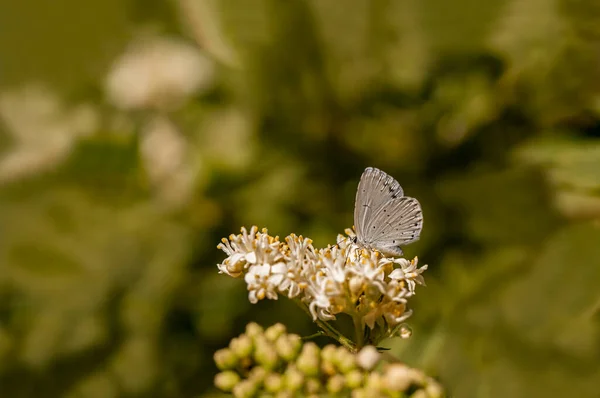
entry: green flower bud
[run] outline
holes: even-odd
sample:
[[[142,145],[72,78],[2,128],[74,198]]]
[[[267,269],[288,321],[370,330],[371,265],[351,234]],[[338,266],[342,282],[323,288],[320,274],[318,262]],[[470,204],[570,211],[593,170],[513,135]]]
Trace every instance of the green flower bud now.
[[[280,391],[283,387],[283,378],[280,374],[276,373],[271,373],[267,374],[264,380],[264,386],[266,391],[270,393],[276,393]]]
[[[263,367],[258,366],[253,368],[252,369],[248,375],[248,379],[254,382],[258,385],[262,385],[264,381],[264,380],[268,373]]]
[[[356,359],[356,355],[353,354],[344,347],[338,347],[335,353],[335,362],[340,372],[344,374],[349,372],[357,368]]]
[[[423,389],[419,389],[409,396],[412,398],[429,398],[428,394]]]
[[[324,374],[330,376],[337,374],[337,368],[335,363],[336,361],[336,351],[337,349],[335,345],[329,344],[324,347],[321,351],[321,369]]]
[[[354,389],[352,392],[352,398],[368,398],[373,396],[374,395],[370,395],[369,391],[365,388],[361,388],[357,389]]]
[[[378,392],[382,391],[385,387],[385,384],[381,374],[373,372],[367,375],[365,384],[366,388],[373,392]]]
[[[428,397],[433,398],[440,398],[444,397],[444,392],[441,386],[434,381],[435,380],[430,380],[425,388],[425,392],[426,392]]]
[[[272,341],[274,341],[278,339],[281,335],[285,334],[286,330],[286,328],[283,324],[279,323],[277,323],[273,325],[266,329],[264,334],[266,338]]]
[[[345,374],[345,383],[348,388],[353,390],[363,385],[364,380],[364,376],[362,372],[356,369]]]
[[[386,367],[383,377],[386,385],[389,390],[401,392],[401,391],[405,391],[409,388],[413,381],[410,372],[410,368],[404,364],[394,363]]]
[[[292,391],[296,391],[301,388],[304,382],[304,374],[298,370],[294,365],[289,365],[284,374],[284,380],[285,386],[288,390]]]
[[[253,382],[249,380],[243,380],[234,387],[232,392],[234,397],[239,398],[249,398],[253,397],[257,394],[258,390],[258,386]]]
[[[216,364],[219,370],[226,370],[233,369],[237,366],[238,362],[238,358],[230,349],[224,348],[226,349],[221,349],[216,351],[213,357]]]
[[[320,351],[317,345],[313,342],[309,342],[304,345],[300,354],[296,361],[296,365],[298,369],[308,376],[316,376],[319,374],[320,356]]]
[[[255,339],[255,346],[254,357],[256,362],[267,370],[271,370],[275,368],[279,360],[277,353],[273,344],[269,341],[263,336],[257,336]]]
[[[292,334],[288,334],[290,335],[283,334],[275,341],[275,345],[277,352],[281,358],[288,362],[294,361],[297,357],[302,347],[302,341],[299,335]]]
[[[253,338],[259,335],[263,335],[263,328],[255,322],[252,322],[247,324],[246,329],[246,333],[249,337]]]
[[[239,358],[243,358],[251,356],[253,349],[253,341],[248,335],[243,334],[236,338],[233,338],[230,342],[229,347],[235,354]]]
[[[225,371],[217,374],[214,379],[214,385],[218,388],[225,392],[231,392],[234,387],[238,384],[240,380],[240,376],[236,372],[232,371]]]
[[[305,380],[305,390],[306,394],[310,395],[314,395],[318,396],[318,393],[322,390],[322,386],[320,381],[316,378],[309,378]]]
[[[380,359],[380,354],[374,346],[364,346],[359,352],[356,357],[357,362],[360,367],[366,370],[372,370],[376,366]]]
[[[333,376],[327,381],[327,391],[332,394],[338,394],[344,389],[345,385],[345,377],[339,374],[337,374]]]

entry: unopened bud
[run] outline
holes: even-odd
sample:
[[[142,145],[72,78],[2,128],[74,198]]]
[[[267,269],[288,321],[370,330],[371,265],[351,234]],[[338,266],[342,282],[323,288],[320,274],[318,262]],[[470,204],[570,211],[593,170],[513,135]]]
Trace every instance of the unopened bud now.
[[[345,374],[352,370],[356,368],[356,355],[352,353],[345,348],[340,346],[337,349],[335,354],[337,366],[341,373]]]
[[[270,373],[265,377],[264,382],[264,386],[266,391],[272,393],[276,393],[280,391],[283,387],[283,379],[281,375],[276,373]]]
[[[435,382],[433,380],[425,387],[425,391],[430,398],[440,398],[444,396],[444,392],[440,385]]]
[[[308,378],[307,380],[306,378],[304,385],[306,394],[310,396],[310,395],[314,395],[318,396],[318,393],[322,390],[322,386],[320,382],[317,378]]]
[[[233,369],[237,366],[238,362],[238,358],[229,348],[225,348],[216,351],[213,357],[216,364],[219,370],[226,370]]]
[[[388,389],[399,392],[407,390],[413,381],[410,372],[410,368],[403,364],[394,363],[388,366],[385,371],[384,376],[385,383]]]
[[[355,369],[345,374],[345,383],[348,388],[353,390],[359,387],[363,384],[364,380],[364,376],[363,373],[358,370]]]
[[[226,371],[218,373],[215,377],[214,382],[215,386],[225,392],[231,392],[234,386],[238,384],[240,380],[240,376],[236,372],[232,371]]]
[[[278,362],[278,356],[274,346],[273,347],[272,343],[262,336],[258,336],[255,340],[255,344],[254,357],[256,362],[262,366],[267,370],[271,370],[275,368]]]
[[[249,337],[254,338],[259,335],[263,335],[263,328],[258,324],[254,322],[252,322],[247,324],[246,329],[246,333]]]
[[[335,364],[336,362],[336,346],[330,344],[326,346],[321,350],[321,369],[324,374],[331,376],[337,373],[337,369]]]
[[[255,366],[257,367],[252,368],[248,375],[248,379],[251,380],[259,385],[263,383],[265,378],[267,374],[267,372],[264,368],[260,366]]]
[[[291,365],[286,370],[284,374],[284,380],[285,386],[288,390],[295,391],[301,388],[304,382],[304,374],[298,370],[295,366]]]
[[[253,347],[253,343],[252,339],[248,336],[243,334],[236,338],[233,338],[230,342],[229,347],[234,354],[240,358],[249,357],[252,353]]]
[[[282,334],[275,342],[275,347],[279,356],[288,362],[294,361],[297,357],[302,347],[302,341],[299,335],[292,334]]]
[[[366,370],[371,370],[376,366],[380,359],[380,354],[374,346],[364,346],[359,352],[356,357],[357,362],[360,367]]]
[[[381,374],[374,372],[367,374],[365,385],[368,389],[374,392],[378,392],[384,389],[385,388],[385,384],[384,382]]]
[[[253,381],[247,380],[241,380],[233,389],[233,396],[237,398],[250,398],[255,396],[258,390],[258,386]]]
[[[320,354],[318,346],[314,342],[309,342],[304,345],[300,354],[296,361],[296,365],[298,369],[308,376],[317,376],[319,373],[319,366]]]
[[[344,389],[345,385],[345,377],[339,374],[335,374],[337,375],[331,376],[327,382],[327,391],[332,394],[334,395],[338,394]]]
[[[357,388],[352,391],[351,397],[354,398],[368,398],[372,396],[366,388]]]
[[[264,334],[266,338],[274,342],[275,341],[282,335],[286,332],[286,327],[281,323],[276,323],[265,330]]]

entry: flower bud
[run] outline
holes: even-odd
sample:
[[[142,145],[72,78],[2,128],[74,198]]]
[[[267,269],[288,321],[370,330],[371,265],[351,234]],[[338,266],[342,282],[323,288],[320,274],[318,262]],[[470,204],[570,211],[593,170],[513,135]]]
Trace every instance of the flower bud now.
[[[233,389],[233,396],[237,398],[249,398],[253,397],[257,394],[258,388],[257,384],[250,380],[243,380],[237,384]]]
[[[283,378],[280,374],[276,373],[271,373],[265,376],[264,382],[265,390],[270,393],[276,393],[280,391],[283,387]]]
[[[356,369],[345,374],[345,383],[348,388],[353,390],[359,387],[363,384],[364,380],[364,376],[363,373]]]
[[[248,375],[248,379],[253,381],[254,382],[259,385],[262,385],[267,374],[267,371],[263,368],[259,366],[252,368]]]
[[[409,396],[412,398],[429,398],[429,397],[425,390],[421,389],[419,389]]]
[[[368,398],[372,396],[366,388],[359,388],[353,390],[351,396],[353,398]]]
[[[263,336],[258,336],[255,340],[255,346],[254,357],[256,362],[267,370],[271,370],[275,368],[277,364],[279,359],[276,351],[274,346]]]
[[[410,338],[412,335],[412,331],[409,326],[403,325],[402,325],[399,330],[398,334],[401,338],[406,339]]]
[[[327,390],[330,394],[334,395],[338,394],[344,389],[345,385],[345,377],[339,374],[336,374],[331,377],[327,382]]]
[[[383,377],[386,385],[388,389],[399,392],[407,390],[412,383],[412,378],[410,374],[410,368],[403,364],[396,363],[389,365],[386,369]]]
[[[263,328],[255,322],[252,322],[247,324],[246,329],[246,333],[249,337],[254,338],[259,335],[263,335]]]
[[[319,367],[320,351],[317,345],[313,342],[309,342],[304,345],[300,354],[296,361],[296,365],[301,372],[308,376],[317,376],[319,373]]]
[[[233,369],[237,366],[238,362],[238,357],[230,349],[224,348],[226,349],[221,349],[216,351],[213,357],[216,364],[219,370],[226,370]]]
[[[288,362],[294,361],[297,357],[302,347],[302,341],[299,335],[292,334],[282,334],[275,342],[275,347],[279,356]]]
[[[234,386],[238,384],[240,380],[240,376],[236,372],[232,371],[225,371],[217,374],[214,379],[214,385],[218,388],[225,392],[231,392]]]
[[[426,392],[428,397],[433,398],[441,398],[444,396],[444,392],[440,385],[434,382],[430,382],[425,388],[425,392]]]
[[[233,338],[230,342],[229,347],[234,354],[239,358],[243,358],[248,357],[252,354],[253,347],[253,343],[252,339],[248,336],[243,334],[236,338]]]
[[[385,388],[385,384],[382,377],[379,373],[372,372],[367,375],[365,384],[366,388],[367,388],[374,393],[382,390]]]
[[[376,366],[380,359],[380,354],[374,346],[365,346],[359,352],[356,357],[358,365],[362,368],[366,370],[371,370]]]
[[[322,390],[322,386],[320,382],[317,378],[309,378],[305,380],[304,387],[306,394],[310,395],[314,395],[318,396],[318,393]]]
[[[279,323],[276,323],[265,330],[264,334],[266,338],[273,342],[275,341],[282,335],[286,332],[286,328],[283,324]]]
[[[356,368],[356,355],[353,354],[345,348],[340,346],[337,349],[335,354],[337,366],[341,373],[345,374],[352,370]]]
[[[336,362],[336,346],[330,344],[326,346],[321,350],[321,369],[324,374],[331,376],[337,373],[337,369],[335,364]]]
[[[301,388],[304,382],[304,374],[298,370],[294,365],[289,365],[284,374],[284,380],[285,386],[288,390],[292,391],[296,391]]]

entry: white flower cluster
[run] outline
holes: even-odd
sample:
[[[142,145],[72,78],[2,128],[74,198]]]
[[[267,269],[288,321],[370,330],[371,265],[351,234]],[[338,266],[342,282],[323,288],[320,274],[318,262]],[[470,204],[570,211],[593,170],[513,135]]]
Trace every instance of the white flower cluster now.
[[[401,258],[388,258],[377,252],[359,248],[354,243],[352,230],[346,230],[347,237],[340,235],[336,246],[315,250],[310,239],[292,234],[282,242],[276,237],[269,236],[265,228],[260,233],[255,225],[248,232],[244,227],[239,235],[232,235],[217,246],[229,256],[218,267],[220,272],[237,278],[243,276],[248,286],[250,302],[255,303],[263,298],[277,299],[279,292],[291,298],[298,298],[307,306],[314,320],[326,321],[335,319],[337,314],[345,313],[372,329],[377,325],[390,329],[405,321],[412,313],[407,308],[407,299],[415,294],[416,284],[424,285],[422,273],[427,269],[427,265],[418,268],[416,256],[412,261]]]

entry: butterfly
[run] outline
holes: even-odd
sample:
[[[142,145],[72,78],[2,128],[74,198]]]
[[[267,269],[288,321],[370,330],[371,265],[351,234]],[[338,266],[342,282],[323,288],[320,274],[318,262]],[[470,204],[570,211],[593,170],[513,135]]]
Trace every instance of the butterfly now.
[[[356,197],[354,213],[354,222],[356,235],[353,240],[358,246],[377,251],[389,256],[403,256],[402,246],[415,242],[419,239],[423,224],[423,218],[421,206],[416,199],[405,196],[402,188],[396,180],[385,172],[373,167],[367,167],[363,173],[359,182]]]

